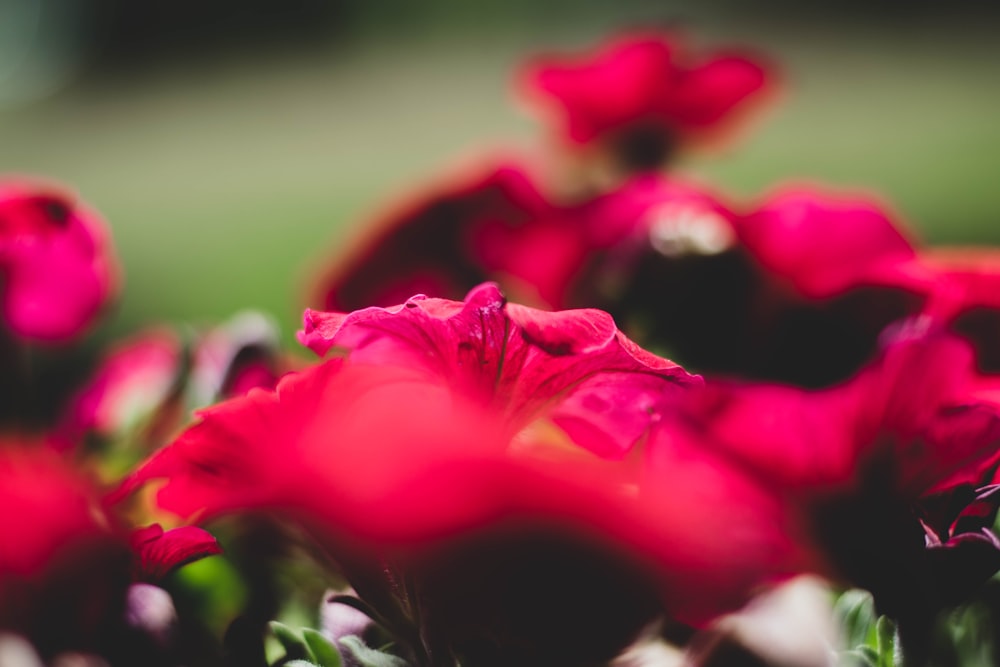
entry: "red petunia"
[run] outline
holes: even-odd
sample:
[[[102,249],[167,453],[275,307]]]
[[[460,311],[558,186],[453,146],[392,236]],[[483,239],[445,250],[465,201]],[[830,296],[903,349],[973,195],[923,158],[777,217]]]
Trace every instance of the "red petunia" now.
[[[701,383],[678,365],[642,350],[619,331],[608,314],[593,309],[548,312],[506,302],[496,285],[487,283],[472,290],[463,302],[416,297],[393,309],[371,308],[348,314],[307,311],[299,340],[321,355],[336,347],[347,350],[352,361],[421,368],[505,415],[511,433],[519,430],[543,412],[577,442],[604,456],[622,456],[675,397],[677,392]]]
[[[997,541],[956,548],[971,541],[956,533],[951,519],[919,521],[925,503],[940,504],[935,498],[957,494],[973,495],[972,490],[988,481],[990,472],[1000,458],[1000,414],[995,405],[978,397],[981,386],[968,345],[920,321],[898,330],[879,358],[845,383],[817,392],[779,385],[740,385],[708,383],[705,390],[691,395],[686,419],[673,426],[681,438],[690,438],[775,489],[782,489],[791,505],[798,508],[835,575],[873,591],[886,613],[906,615],[933,614],[941,600],[962,595],[939,583],[958,580],[963,557],[973,558],[975,571],[988,576],[1000,566],[1000,550],[988,548],[984,566],[983,548]],[[945,545],[959,556],[951,561],[926,548]],[[980,525],[973,541],[981,542]]]
[[[195,526],[183,526],[165,531],[158,523],[132,532],[130,543],[134,554],[133,577],[136,581],[151,582],[160,582],[173,570],[186,564],[208,556],[221,554],[222,550],[215,538],[207,532]]]
[[[519,91],[557,132],[572,142],[583,144],[611,137],[621,148],[627,160],[641,167],[656,166],[675,146],[701,139],[761,95],[771,84],[772,75],[756,58],[734,52],[718,52],[705,56],[693,55],[676,35],[632,34],[613,39],[595,51],[577,57],[542,56],[527,64],[518,78]]]
[[[551,664],[553,651],[610,657],[661,609],[684,622],[701,623],[746,601],[758,588],[806,567],[806,555],[798,548],[788,513],[771,491],[713,453],[691,449],[668,464],[623,456],[638,438],[654,437],[664,406],[698,381],[675,365],[638,349],[618,332],[608,316],[591,310],[549,313],[506,304],[493,285],[473,290],[465,303],[418,297],[395,309],[369,309],[348,315],[309,314],[303,339],[321,353],[342,345],[349,353],[283,379],[275,392],[257,391],[201,412],[201,421],[151,458],[124,487],[125,493],[150,480],[164,479],[156,502],[181,515],[209,518],[225,513],[266,509],[296,519],[329,549],[363,597],[382,579],[377,563],[390,562],[417,584],[425,622],[440,624],[428,630],[462,655],[513,661],[507,664]]]
[[[50,185],[24,180],[0,180],[0,273],[3,277],[0,304],[6,326],[19,338],[45,342],[60,342],[73,338],[84,330],[116,290],[118,270],[104,224],[97,215],[70,195]]]
[[[808,299],[828,299],[860,287],[878,285],[916,289],[930,284],[934,277],[916,262],[917,253],[907,231],[887,213],[884,207],[867,197],[839,195],[811,187],[787,187],[772,194],[752,212],[740,218],[736,226],[739,242],[766,273],[786,282],[793,290]]]
[[[546,236],[545,227],[536,227],[536,223],[548,219],[555,207],[542,192],[531,173],[515,161],[501,158],[480,164],[464,165],[454,173],[441,178],[408,199],[398,203],[366,226],[366,231],[337,256],[321,279],[317,301],[327,310],[353,310],[370,306],[392,306],[418,293],[447,298],[459,298],[470,289],[506,267],[510,253],[503,250],[505,239],[521,234]],[[549,261],[560,262],[561,252]]]
[[[115,623],[123,610],[125,591],[129,581],[129,555],[126,543],[102,509],[99,495],[90,483],[55,454],[43,448],[5,442],[0,445],[0,544],[0,627],[20,632],[50,649],[81,648],[93,646]]]
[[[929,292],[942,282],[938,274],[923,264],[909,234],[878,203],[867,197],[838,195],[819,188],[798,186],[779,189],[749,212],[727,206],[706,195],[649,199],[636,228],[648,230],[645,239],[609,253],[594,270],[593,284],[608,283],[600,277],[611,274],[615,286],[600,303],[643,344],[667,347],[687,365],[709,372],[784,381],[814,387],[827,386],[848,377],[875,354],[879,334],[892,322],[919,313]]]

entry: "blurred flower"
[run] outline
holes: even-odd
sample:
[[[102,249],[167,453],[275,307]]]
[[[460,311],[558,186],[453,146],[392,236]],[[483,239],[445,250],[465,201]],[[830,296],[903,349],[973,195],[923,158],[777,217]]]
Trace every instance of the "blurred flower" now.
[[[222,553],[221,548],[213,536],[200,528],[193,526],[183,526],[165,531],[158,523],[133,531],[129,541],[135,557],[133,578],[138,581],[151,582],[159,582],[170,572],[183,565],[208,556]]]
[[[274,393],[257,391],[201,412],[201,421],[151,458],[122,488],[127,493],[150,479],[166,480],[156,497],[161,507],[188,516],[269,509],[297,519],[329,549],[361,596],[390,619],[403,615],[422,624],[410,649],[451,652],[485,664],[568,664],[614,656],[661,610],[688,623],[701,623],[746,601],[758,588],[804,567],[786,511],[772,494],[710,452],[694,451],[672,465],[645,465],[641,454],[622,458],[659,421],[660,413],[678,392],[699,382],[675,365],[640,350],[620,334],[606,315],[592,310],[548,313],[505,303],[494,285],[485,285],[471,292],[465,304],[417,297],[394,309],[369,309],[346,315],[308,313],[303,339],[320,353],[341,345],[349,354],[284,378]],[[740,528],[721,537],[720,529],[735,522]]]
[[[872,591],[882,612],[904,618],[918,626],[934,616],[944,602],[962,598],[1000,567],[1000,554],[995,537],[971,548],[959,547],[989,522],[953,521],[919,520],[925,503],[933,507],[944,494],[963,494],[970,508],[983,507],[985,499],[975,500],[973,490],[984,483],[1000,456],[1000,416],[995,405],[976,398],[978,383],[969,347],[919,321],[897,331],[878,359],[845,383],[817,392],[777,385],[734,385],[710,382],[704,391],[692,395],[687,420],[676,426],[674,440],[690,438],[736,464],[766,484],[784,491],[790,505],[799,508],[834,576]],[[951,556],[943,559],[939,547],[951,548]],[[981,511],[954,510],[969,518]],[[963,589],[951,585],[964,579]]]
[[[880,204],[866,197],[841,195],[806,186],[782,188],[768,196],[763,203],[737,223],[738,240],[764,271],[784,281],[796,292],[807,299],[819,300],[838,296],[853,288],[871,285],[903,286],[910,283],[915,287],[926,285],[931,278],[915,262],[917,254],[909,235]]]
[[[0,180],[0,271],[3,275],[2,309],[5,326],[16,336],[22,339],[49,343],[64,342],[80,334],[90,323],[117,288],[117,266],[104,225],[98,216],[68,194],[51,185],[20,179]]]
[[[111,511],[111,504],[87,478],[52,450],[26,443],[0,442],[0,530],[4,537],[0,544],[0,628],[25,635],[45,657],[69,649],[107,652],[128,664],[142,654],[145,645],[132,635],[124,623],[141,611],[130,606],[134,596],[130,584],[136,579],[158,582],[179,566],[221,551],[214,538],[199,528],[188,526],[166,531],[156,525],[134,531],[132,535]]]
[[[110,349],[86,385],[72,397],[57,428],[53,442],[61,449],[66,450],[79,444],[88,433],[104,439],[121,438],[145,424],[153,413],[165,403],[176,389],[183,366],[183,346],[179,337],[168,329],[154,329],[139,334],[118,343]]]
[[[847,378],[875,354],[879,335],[891,322],[919,313],[938,277],[921,263],[907,235],[879,205],[866,197],[839,195],[803,186],[779,189],[749,213],[741,213],[706,195],[680,198],[668,190],[659,196],[655,187],[640,197],[622,189],[616,204],[636,211],[638,242],[618,245],[594,263],[593,276],[579,281],[583,292],[603,283],[612,286],[592,300],[607,310],[642,344],[664,347],[686,363],[703,371],[785,381],[813,387],[825,386]]]
[[[733,52],[719,52],[704,56],[692,54],[677,35],[637,34],[618,36],[592,52],[575,57],[543,56],[530,61],[518,75],[518,90],[556,134],[578,145],[601,141],[627,169],[654,169],[668,160],[676,149],[703,140],[746,108],[771,86],[772,74],[755,58]]]
[[[72,396],[51,439],[53,445],[65,451],[80,444],[88,437],[95,438],[103,445],[137,446],[131,461],[164,442],[186,424],[190,410],[229,396],[243,395],[253,387],[273,387],[286,364],[280,357],[276,325],[260,313],[246,312],[187,341],[175,331],[165,328],[152,328],[119,342],[108,351],[89,381]]]
[[[636,176],[620,187],[605,193],[556,194],[537,174],[538,169],[521,160],[491,159],[461,170],[458,176],[441,179],[370,226],[374,230],[341,252],[319,282],[316,300],[325,310],[349,311],[371,306],[393,306],[418,293],[457,300],[485,280],[494,280],[520,301],[554,309],[593,304],[588,298],[622,268],[602,265],[603,275],[594,278],[591,268],[611,252],[618,258],[636,246],[642,220],[650,207],[706,202],[713,198],[698,187],[684,181],[650,175]],[[726,241],[703,235],[693,242],[712,244]]]
[[[471,288],[487,279],[493,272],[503,270],[506,253],[490,248],[485,240],[475,241],[476,236],[497,234],[479,229],[530,230],[550,216],[555,207],[541,192],[529,172],[517,164],[503,158],[461,168],[455,176],[442,178],[433,185],[391,208],[378,221],[365,225],[369,232],[343,251],[320,280],[318,301],[327,310],[349,311],[370,306],[391,306],[402,302],[416,293],[445,298],[460,298]],[[545,259],[549,266],[560,263],[561,251]],[[544,241],[545,233],[543,227],[537,240]],[[543,242],[540,251],[552,248]],[[528,278],[529,287],[534,281]]]
[[[57,650],[91,648],[97,645],[115,624],[123,611],[125,590],[129,582],[129,551],[125,541],[101,508],[99,495],[89,482],[52,452],[42,448],[3,442],[0,451],[0,530],[4,536],[0,544],[0,627],[24,634],[48,655]]]

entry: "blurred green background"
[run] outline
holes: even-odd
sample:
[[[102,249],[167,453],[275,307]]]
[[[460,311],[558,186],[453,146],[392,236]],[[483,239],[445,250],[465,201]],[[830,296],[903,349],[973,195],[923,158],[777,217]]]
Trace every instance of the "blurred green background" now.
[[[1000,43],[995,38],[1000,23],[994,10],[957,14],[931,3],[821,3],[807,9],[790,2],[641,2],[465,3],[458,0],[347,2],[325,0],[143,3],[59,0],[0,0],[0,172],[48,176],[70,184],[108,219],[125,269],[125,291],[104,332],[115,335],[152,321],[216,321],[246,307],[272,312],[288,335],[297,327],[309,274],[364,217],[463,153],[506,141],[530,143],[537,130],[510,102],[507,79],[512,66],[536,50],[583,48],[618,28],[680,19],[706,45],[737,42],[755,48],[783,66],[785,93],[745,138],[724,154],[690,160],[681,167],[746,196],[788,179],[817,179],[880,193],[925,238],[936,243],[1000,242]]]

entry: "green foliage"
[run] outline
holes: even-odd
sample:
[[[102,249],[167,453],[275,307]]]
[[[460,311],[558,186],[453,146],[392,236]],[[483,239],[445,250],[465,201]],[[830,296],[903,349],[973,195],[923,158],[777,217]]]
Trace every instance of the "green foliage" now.
[[[320,632],[307,628],[302,631],[305,642],[316,662],[319,667],[342,667],[342,659],[340,654],[334,645],[324,636]]]
[[[847,649],[841,653],[840,664],[844,667],[902,667],[903,663],[898,648],[897,628],[894,622],[886,616],[878,616],[875,610],[873,599],[869,593],[859,590],[849,590],[839,597],[834,606],[835,617],[839,620]]]
[[[342,667],[344,662],[341,654],[336,646],[319,632],[310,628],[296,630],[280,622],[272,621],[270,625],[271,632],[284,651],[282,655],[271,661],[272,667]],[[343,649],[348,652],[355,662],[365,667],[408,667],[409,663],[402,658],[384,650],[370,647],[358,636],[348,636],[340,640]]]
[[[273,634],[284,650],[284,655],[274,662],[274,665],[293,666],[301,667],[306,664],[312,667],[342,667],[343,662],[340,654],[334,645],[318,631],[308,628],[297,631],[280,622],[272,621],[270,627]]]
[[[348,636],[340,640],[345,649],[349,651],[355,660],[365,667],[408,667],[407,661],[395,655],[379,650],[368,647],[361,638],[354,636]]]

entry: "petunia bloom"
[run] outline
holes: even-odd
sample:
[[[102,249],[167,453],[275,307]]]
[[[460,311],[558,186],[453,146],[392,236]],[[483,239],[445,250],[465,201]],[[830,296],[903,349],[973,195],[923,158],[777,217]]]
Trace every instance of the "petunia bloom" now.
[[[487,283],[473,289],[463,302],[417,296],[392,309],[370,308],[347,314],[306,310],[300,341],[322,356],[332,348],[344,348],[354,362],[397,365],[426,370],[505,415],[512,434],[544,412],[573,439],[603,456],[623,456],[677,393],[701,382],[674,363],[644,351],[620,332],[609,314],[592,309],[548,312],[506,302],[497,285]]]
[[[418,293],[447,298],[460,298],[468,289],[484,281],[498,268],[497,251],[489,249],[489,243],[473,240],[478,235],[498,236],[497,228],[519,230],[548,216],[553,208],[529,172],[515,162],[501,159],[481,165],[463,166],[458,175],[444,177],[421,192],[391,208],[378,219],[368,224],[367,231],[334,259],[331,268],[323,273],[316,301],[329,310],[353,310],[370,306],[392,306]]]
[[[547,313],[505,303],[493,285],[472,291],[464,303],[418,297],[395,309],[369,309],[346,315],[308,315],[304,340],[321,353],[342,345],[347,354],[285,378],[274,392],[257,391],[202,412],[200,422],[151,458],[123,488],[127,492],[152,479],[166,480],[156,497],[161,507],[188,516],[212,517],[231,512],[271,510],[295,519],[330,551],[360,594],[389,616],[416,604],[428,646],[486,664],[549,664],[612,656],[661,610],[687,623],[702,623],[745,602],[757,589],[805,567],[786,511],[771,492],[709,452],[692,451],[673,465],[647,467],[634,442],[652,432],[666,401],[698,382],[675,365],[638,349],[618,332],[606,315],[592,311]],[[383,567],[397,568],[416,588],[416,596],[390,601],[401,594],[385,584]],[[719,530],[738,507],[741,530],[722,541]]]
[[[732,51],[713,53],[705,56],[692,54],[678,35],[628,34],[610,40],[595,51],[578,56],[541,56],[528,63],[518,77],[518,90],[558,135],[573,143],[608,142],[626,164],[639,169],[653,168],[663,163],[677,147],[701,140],[761,96],[773,83],[773,76],[757,58]]]
[[[1000,414],[994,404],[976,397],[980,384],[968,345],[920,321],[896,331],[878,358],[846,382],[818,392],[777,385],[708,384],[704,392],[691,395],[686,421],[675,425],[674,438],[694,440],[784,494],[791,506],[798,507],[830,569],[825,573],[872,591],[882,611],[903,618],[917,631],[945,602],[960,599],[1000,567],[1000,549],[982,530],[990,515],[985,498],[974,499],[976,487],[983,485],[1000,456]],[[944,512],[930,509],[965,497],[965,504]],[[964,581],[961,590],[947,584]],[[984,515],[983,521],[973,522],[974,515]]]
[[[68,450],[90,437],[104,444],[140,444],[138,455],[161,444],[186,424],[190,408],[204,405],[224,397],[244,394],[254,387],[273,387],[285,364],[278,356],[277,334],[273,323],[258,313],[246,312],[187,341],[178,333],[168,328],[152,328],[121,341],[109,349],[88,382],[71,397],[50,440],[59,449]]]
[[[96,486],[58,454],[37,444],[5,441],[0,444],[0,534],[0,630],[18,632],[31,640],[46,657],[67,649],[107,651],[126,662],[137,657],[127,652],[140,649],[124,624],[129,587],[134,580],[160,581],[167,573],[188,562],[221,552],[215,539],[197,527],[187,526],[165,532],[157,525],[135,531],[130,537]]]
[[[91,648],[112,628],[123,609],[125,591],[129,581],[129,552],[126,543],[110,525],[100,505],[100,497],[90,483],[53,453],[43,448],[5,442],[0,447],[0,532],[0,627],[22,633],[36,642],[46,652],[69,648]]]
[[[165,578],[170,572],[183,565],[209,556],[222,553],[222,549],[214,537],[202,529],[195,526],[183,526],[165,531],[158,523],[132,532],[130,544],[134,554],[133,578],[138,581],[149,582],[158,582]]]
[[[2,279],[0,306],[5,327],[19,339],[49,343],[64,342],[77,336],[85,329],[116,290],[118,270],[103,221],[94,212],[67,193],[51,185],[20,179],[0,179],[0,272]]]
[[[659,205],[653,197],[638,215],[637,229],[646,230],[646,238],[611,253],[602,263],[612,264],[617,286],[596,303],[613,314],[643,344],[667,347],[687,365],[709,372],[789,382],[819,388],[845,379],[875,355],[879,334],[891,323],[920,312],[937,277],[920,262],[912,237],[882,205],[866,196],[838,194],[811,186],[789,186],[768,194],[760,204],[748,211],[706,197],[682,199],[683,206],[672,205],[670,195]],[[596,276],[609,271],[597,266]]]

